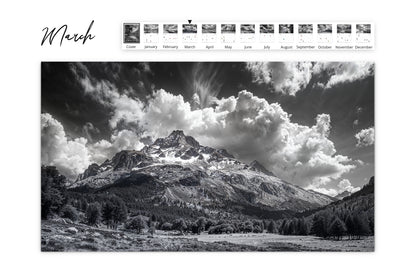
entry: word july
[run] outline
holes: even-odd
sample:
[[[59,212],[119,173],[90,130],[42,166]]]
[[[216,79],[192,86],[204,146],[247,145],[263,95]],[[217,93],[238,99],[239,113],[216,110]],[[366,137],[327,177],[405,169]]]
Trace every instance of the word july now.
[[[61,47],[64,40],[64,39],[68,41],[78,42],[78,41],[83,43],[81,44],[85,44],[87,40],[93,40],[95,37],[95,35],[90,34],[90,32],[93,26],[94,22],[94,20],[92,20],[85,34],[80,34],[76,33],[72,34],[68,33],[68,25],[66,24],[62,25],[61,27],[57,29],[56,27],[50,30],[47,26],[41,30],[44,32],[44,36],[41,43],[41,47],[48,39],[50,45],[52,45],[57,35],[60,34],[60,45]]]

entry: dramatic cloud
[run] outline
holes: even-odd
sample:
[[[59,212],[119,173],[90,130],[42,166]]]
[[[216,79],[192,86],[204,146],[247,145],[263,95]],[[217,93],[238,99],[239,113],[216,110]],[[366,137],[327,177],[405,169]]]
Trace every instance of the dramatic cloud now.
[[[326,89],[343,83],[351,82],[362,79],[366,77],[374,74],[374,63],[370,62],[327,62],[325,63],[316,63],[313,69],[314,74],[319,74],[323,72],[329,73],[330,77],[326,84]]]
[[[346,191],[353,193],[361,189],[358,187],[353,187],[349,180],[348,179],[344,179],[339,182],[338,186],[340,189],[339,193]]]
[[[313,76],[330,76],[325,79],[313,84],[324,89],[333,87],[342,83],[353,82],[374,74],[374,63],[368,62],[320,62],[316,63],[308,62],[248,62],[245,67],[252,73],[254,82],[268,84],[272,85],[275,91],[290,95],[296,95],[297,92],[305,88],[309,83]]]
[[[105,159],[110,158],[116,153],[122,150],[129,149],[139,150],[145,145],[140,142],[138,135],[131,131],[125,130],[120,131],[111,136],[111,141],[103,140],[93,144],[88,143],[87,139],[83,137],[72,139],[67,136],[61,123],[57,120],[53,118],[50,114],[45,113],[41,115],[41,160],[43,165],[53,165],[57,167],[61,173],[70,178],[74,179],[77,175],[81,173],[92,163],[102,163]]]
[[[72,177],[76,176],[76,174],[80,173],[87,168],[90,163],[90,157],[89,152],[86,146],[87,142],[87,138],[68,139],[61,123],[55,119],[49,114],[41,114],[41,156],[42,164],[56,166],[65,176]]]
[[[289,62],[283,63],[253,62],[249,62],[246,66],[248,70],[252,72],[253,76],[253,81],[259,83],[271,84],[277,92],[281,92],[285,94],[294,95],[308,84],[311,78],[313,65],[311,62]]]
[[[216,101],[217,97],[222,85],[218,80],[219,74],[218,67],[215,63],[205,64],[197,63],[193,66],[191,75],[192,79],[192,88],[194,93],[193,98],[194,101],[193,106],[196,108],[203,108],[211,106],[212,103]]]
[[[357,139],[357,143],[356,146],[359,147],[365,147],[373,145],[375,141],[375,134],[374,127],[369,127],[371,128],[361,130],[361,131],[356,134],[355,137]]]
[[[110,141],[105,140],[101,140],[93,144],[88,145],[88,149],[91,156],[91,160],[97,163],[101,163],[107,159],[111,159],[115,154],[122,150],[138,150],[142,149],[145,145],[140,141],[140,136],[136,133],[132,131],[128,130],[122,130],[117,132],[111,136]]]
[[[255,159],[259,161],[279,176],[303,186],[339,178],[344,173],[356,167],[347,156],[337,155],[333,142],[328,139],[330,128],[330,117],[326,114],[317,115],[315,126],[310,127],[301,125],[291,122],[290,115],[285,112],[278,103],[269,104],[265,99],[261,99],[246,91],[241,91],[237,98],[233,97],[218,100],[215,108],[192,110],[190,103],[184,101],[181,95],[176,96],[163,90],[155,92],[141,113],[140,125],[144,127],[144,135],[154,139],[166,136],[175,129],[181,129],[187,134],[193,136],[203,144],[228,150],[239,158],[248,162]]]
[[[179,129],[196,138],[201,144],[226,149],[238,158],[247,162],[257,160],[281,178],[307,188],[325,190],[327,184],[355,168],[357,164],[346,156],[338,155],[333,142],[329,138],[332,120],[328,114],[318,114],[314,126],[304,126],[291,121],[291,116],[277,103],[271,103],[244,90],[239,92],[238,96],[216,99],[215,88],[200,79],[197,66],[194,72],[195,95],[190,103],[185,100],[182,95],[174,95],[162,89],[155,91],[145,99],[134,98],[133,94],[121,92],[111,82],[94,79],[90,75],[87,68],[80,66],[73,66],[77,81],[82,85],[84,94],[112,111],[108,120],[108,125],[112,131],[111,137],[94,143],[90,140],[92,126],[86,125],[86,138],[71,139],[67,137],[61,124],[48,115],[43,115],[58,126],[52,130],[42,129],[42,137],[45,141],[45,145],[42,149],[42,163],[57,165],[63,173],[69,176],[75,176],[80,173],[92,162],[100,163],[109,158],[122,149],[141,149],[145,143],[168,135],[174,130]],[[270,78],[270,82],[291,94],[308,84],[315,65],[311,63],[275,63],[283,68],[274,67]],[[265,64],[251,64],[252,68],[257,67],[259,73]],[[266,71],[258,75],[260,79],[268,81]],[[277,71],[283,73],[274,76]],[[73,158],[76,162],[69,161]]]

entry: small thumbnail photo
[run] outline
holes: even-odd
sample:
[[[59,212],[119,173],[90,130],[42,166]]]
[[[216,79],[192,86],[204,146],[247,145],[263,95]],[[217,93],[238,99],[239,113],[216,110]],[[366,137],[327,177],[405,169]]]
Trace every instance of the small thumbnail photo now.
[[[171,34],[177,34],[178,32],[178,25],[176,24],[164,24],[163,27],[163,32],[168,34],[170,33]]]
[[[236,25],[234,24],[221,24],[221,33],[224,34],[235,34],[236,32]]]
[[[369,34],[371,33],[371,24],[357,24],[356,27],[356,33],[360,33]]]
[[[294,25],[292,24],[279,24],[279,33],[282,34],[293,34],[294,30]]]
[[[301,34],[312,34],[313,32],[313,24],[299,24],[298,27],[298,33]]]
[[[243,34],[254,34],[255,32],[255,25],[253,24],[241,24],[240,28],[240,32]]]
[[[204,34],[210,33],[215,34],[216,32],[216,24],[202,24],[202,33],[206,33]]]
[[[274,24],[261,24],[260,27],[260,33],[274,33]]]
[[[182,33],[187,33],[196,34],[197,32],[197,24],[183,24],[182,27]]]
[[[159,30],[159,25],[157,24],[144,24],[144,33],[147,34],[155,33],[157,34]]]
[[[138,23],[124,23],[123,28],[124,26],[124,43],[140,43],[140,24]]]
[[[332,33],[332,24],[318,24],[318,33],[322,34],[325,33]]]
[[[337,24],[337,33],[340,34],[351,34],[351,24]]]

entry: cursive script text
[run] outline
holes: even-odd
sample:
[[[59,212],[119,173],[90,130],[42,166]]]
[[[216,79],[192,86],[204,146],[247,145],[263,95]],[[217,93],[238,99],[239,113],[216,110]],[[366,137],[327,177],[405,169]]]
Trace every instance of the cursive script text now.
[[[95,38],[95,35],[90,34],[92,28],[94,23],[94,20],[92,20],[85,34],[80,34],[76,33],[72,34],[68,33],[68,25],[66,24],[63,25],[57,29],[56,27],[50,30],[47,26],[41,30],[44,32],[44,36],[41,43],[41,46],[46,42],[44,41],[48,41],[50,45],[52,45],[57,35],[59,34],[58,38],[60,38],[60,45],[61,47],[64,40],[76,42],[82,42],[83,45],[87,42],[85,41],[91,40]]]

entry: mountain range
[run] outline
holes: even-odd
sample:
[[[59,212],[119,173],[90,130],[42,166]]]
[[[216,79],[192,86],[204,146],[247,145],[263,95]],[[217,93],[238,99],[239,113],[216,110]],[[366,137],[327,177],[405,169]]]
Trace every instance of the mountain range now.
[[[333,197],[299,187],[283,180],[268,170],[258,161],[247,164],[239,160],[225,150],[200,145],[193,137],[185,135],[182,130],[175,130],[168,137],[156,139],[153,144],[146,146],[139,151],[131,150],[123,150],[114,155],[111,160],[107,160],[101,164],[91,164],[83,173],[78,176],[77,180],[69,185],[68,189],[76,191],[98,191],[102,192],[110,189],[131,187],[140,188],[139,201],[150,201],[156,205],[160,203],[172,205],[183,202],[189,208],[208,211],[223,210],[244,212],[250,209],[257,209],[271,211],[288,211],[299,212],[324,206],[334,201]]]

